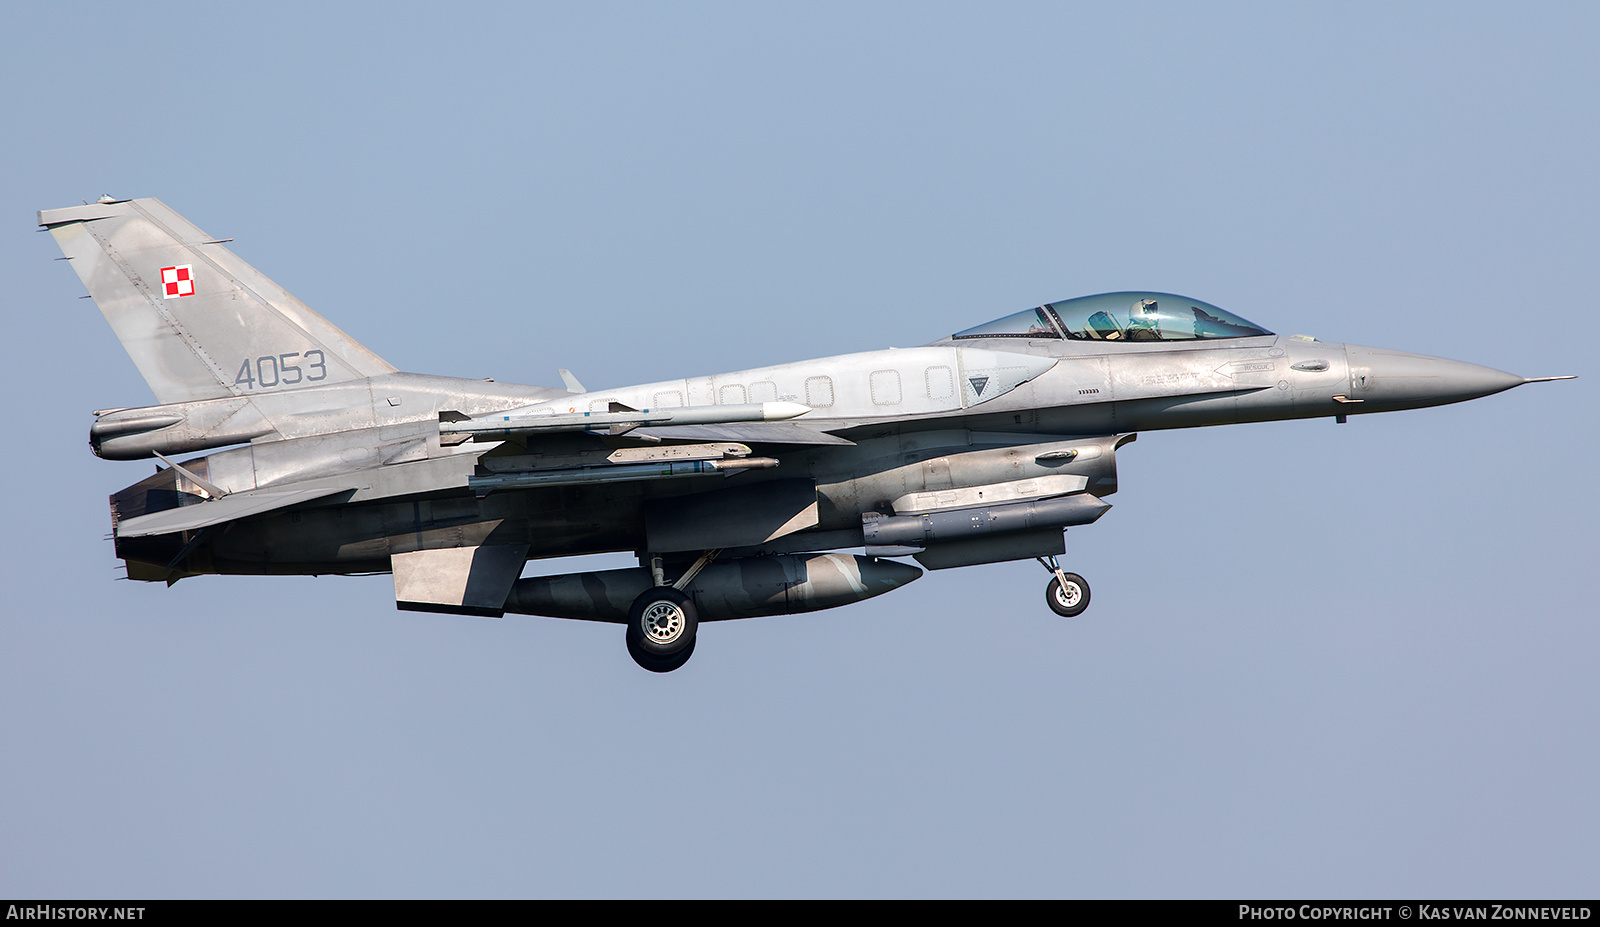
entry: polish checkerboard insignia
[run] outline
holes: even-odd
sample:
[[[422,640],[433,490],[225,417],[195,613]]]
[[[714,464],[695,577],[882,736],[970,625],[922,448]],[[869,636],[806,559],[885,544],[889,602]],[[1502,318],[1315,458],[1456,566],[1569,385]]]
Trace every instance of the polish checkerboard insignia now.
[[[192,273],[192,265],[178,265],[162,268],[160,273],[164,290],[164,297],[168,299],[193,295],[195,291]]]

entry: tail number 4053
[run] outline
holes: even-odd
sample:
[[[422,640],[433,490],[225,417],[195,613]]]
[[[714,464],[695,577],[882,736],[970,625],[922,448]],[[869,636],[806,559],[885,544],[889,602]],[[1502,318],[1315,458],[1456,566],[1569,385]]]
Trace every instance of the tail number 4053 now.
[[[248,358],[243,361],[234,382],[234,386],[242,386],[246,389],[269,388],[323,380],[327,375],[324,351],[313,349],[303,353],[297,352]],[[293,363],[294,358],[302,358],[305,363]]]

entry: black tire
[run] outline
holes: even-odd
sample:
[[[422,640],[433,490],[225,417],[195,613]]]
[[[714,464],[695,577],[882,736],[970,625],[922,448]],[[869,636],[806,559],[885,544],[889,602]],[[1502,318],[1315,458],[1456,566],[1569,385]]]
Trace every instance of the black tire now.
[[[1054,612],[1062,617],[1071,618],[1078,616],[1087,608],[1090,600],[1090,590],[1086,581],[1079,575],[1072,573],[1062,574],[1068,583],[1067,589],[1063,592],[1060,578],[1052,577],[1047,586],[1046,595],[1047,603]]]
[[[697,609],[689,596],[671,587],[656,587],[643,592],[631,606],[627,634],[630,651],[636,648],[641,652],[659,657],[675,655],[691,645],[697,632],[698,618]]]
[[[694,652],[696,639],[692,637],[686,646],[673,655],[661,656],[644,652],[636,644],[630,635],[628,641],[628,651],[631,658],[641,667],[654,673],[665,673],[673,671],[683,666]]]

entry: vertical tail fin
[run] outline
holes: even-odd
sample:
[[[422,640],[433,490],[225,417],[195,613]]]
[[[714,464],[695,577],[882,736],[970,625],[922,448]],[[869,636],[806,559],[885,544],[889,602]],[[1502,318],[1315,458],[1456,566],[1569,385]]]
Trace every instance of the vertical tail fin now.
[[[338,382],[394,372],[392,367],[158,200],[134,199],[39,212],[39,225],[48,228],[161,404],[248,394],[260,390]]]

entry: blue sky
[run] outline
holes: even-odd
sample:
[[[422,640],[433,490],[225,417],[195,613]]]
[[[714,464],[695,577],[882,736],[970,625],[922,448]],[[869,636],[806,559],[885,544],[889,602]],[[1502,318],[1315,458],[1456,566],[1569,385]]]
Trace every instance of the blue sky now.
[[[1596,890],[1597,767],[1595,401],[1588,318],[1597,235],[1597,12],[1583,4],[1039,4],[129,5],[18,6],[1,40],[0,254],[14,329],[0,379],[13,407],[0,620],[0,895],[57,897],[324,896],[1589,896]],[[930,574],[893,595],[829,613],[709,625],[686,670],[661,678],[632,665],[616,628],[525,617],[495,621],[395,612],[389,579],[200,577],[169,588],[117,580],[105,498],[151,468],[96,460],[85,445],[91,409],[149,403],[146,387],[32,214],[105,194],[159,197],[402,370],[554,385],[563,366],[594,388],[924,342],[1033,304],[1119,288],[1188,293],[1277,331],[1448,356],[1528,375],[1583,374],[1454,407],[1370,417],[1149,433],[1119,454],[1121,491],[1100,523],[1070,532],[1068,563],[1094,586],[1094,605],[1073,622],[1048,612],[1038,566],[1018,563]]]

